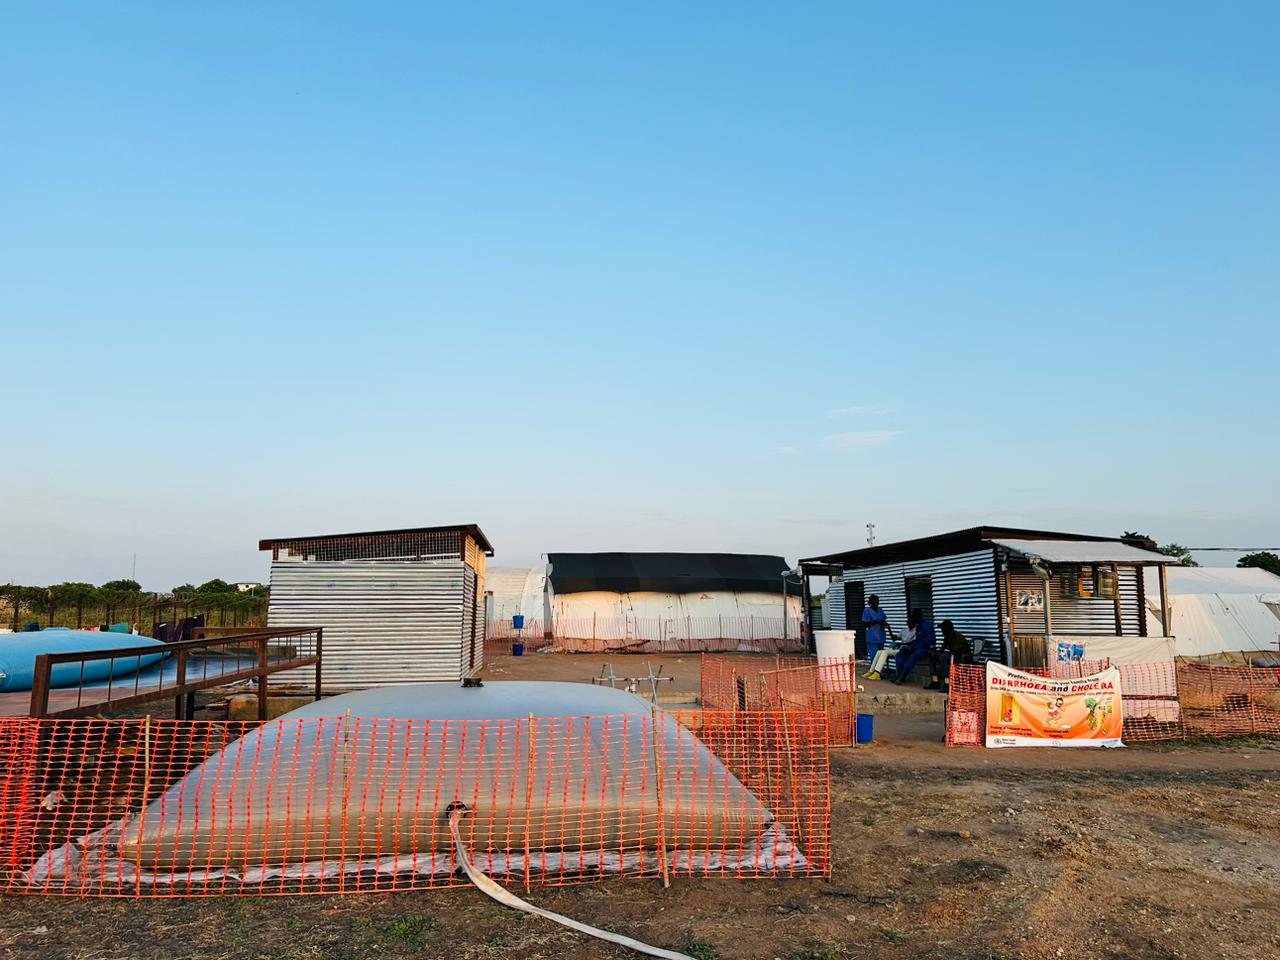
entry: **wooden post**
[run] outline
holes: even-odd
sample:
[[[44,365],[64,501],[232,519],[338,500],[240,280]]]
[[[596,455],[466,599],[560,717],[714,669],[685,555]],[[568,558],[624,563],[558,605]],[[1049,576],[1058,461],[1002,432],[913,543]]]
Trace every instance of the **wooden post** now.
[[[667,889],[670,885],[670,878],[667,854],[666,829],[664,807],[664,773],[663,758],[659,740],[659,714],[655,705],[651,712],[652,747],[654,756],[656,776],[656,792],[658,815],[659,852],[663,887]]]
[[[143,740],[143,755],[144,773],[143,786],[139,806],[140,816],[146,809],[150,787],[151,775],[151,728],[152,718],[149,713],[144,719]],[[143,844],[138,844],[136,875],[136,890],[140,894],[142,887],[142,872]]]
[[[529,712],[527,724],[528,743],[525,799],[524,886],[527,892],[531,886],[531,827],[533,796],[533,782],[536,757],[536,724],[534,714]]]
[[[257,637],[256,643],[257,647],[258,671],[256,679],[257,687],[258,713],[258,719],[265,722],[268,718],[267,677],[267,635]]]
[[[1169,637],[1171,633],[1171,611],[1169,605],[1168,583],[1167,576],[1167,565],[1162,563],[1158,565],[1161,612],[1161,620],[1164,637]]]
[[[317,628],[316,632],[314,652],[316,660],[315,669],[315,692],[314,700],[319,701],[322,696],[322,638],[323,628]]]
[[[784,714],[777,719],[782,730],[787,761],[788,785],[795,811],[795,819],[793,825],[795,829],[795,838],[797,845],[803,848],[804,840],[804,829],[801,820],[801,810],[795,765],[794,749],[790,732],[789,717]]]
[[[1011,571],[1006,561],[1005,574],[1005,605],[1008,616],[1009,624],[1008,636],[1009,640],[1009,659],[1016,667],[1020,664],[1016,646],[1015,610]]]
[[[1116,636],[1123,636],[1123,624],[1118,571],[1118,565],[1114,563],[1110,565],[1113,587],[1113,595],[1114,615]],[[1141,568],[1137,568],[1140,577],[1141,575]]]
[[[176,670],[175,719],[184,720],[185,683],[186,679],[187,653],[186,648],[179,648],[175,656]]]
[[[29,715],[34,718],[42,718],[47,716],[51,671],[48,654],[41,654],[36,657],[34,666]]]
[[[347,851],[349,818],[350,792],[351,743],[350,738],[351,711],[349,707],[345,712],[343,723],[343,748],[341,774],[342,799],[341,816],[340,862],[345,864]],[[343,891],[345,887],[345,873],[339,872],[339,892]]]

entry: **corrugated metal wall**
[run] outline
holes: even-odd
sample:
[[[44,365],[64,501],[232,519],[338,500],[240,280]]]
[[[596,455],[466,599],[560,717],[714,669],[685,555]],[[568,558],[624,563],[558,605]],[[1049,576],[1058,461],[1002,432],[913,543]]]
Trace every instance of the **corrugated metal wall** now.
[[[843,581],[832,579],[826,592],[828,611],[828,622],[831,629],[846,629],[846,616]],[[857,580],[855,576],[850,576],[850,580]]]
[[[470,675],[479,671],[483,664],[483,648],[485,620],[479,608],[482,601],[478,589],[478,578],[476,572],[468,566],[465,570],[463,585],[462,661],[464,675]]]
[[[866,596],[877,594],[895,634],[905,629],[907,617],[906,582],[907,577],[930,577],[932,585],[934,623],[949,619],[970,639],[995,640],[999,635],[995,577],[994,550],[989,548],[960,555],[865,568],[845,570],[841,584],[833,583],[828,592],[834,624],[843,625],[845,621],[843,582],[863,582]]]
[[[349,561],[341,562],[276,562],[271,567],[270,626],[323,626],[323,678],[325,688],[354,688],[420,681],[457,680],[470,671],[464,665],[464,642],[470,642],[470,633],[464,634],[464,609],[474,613],[475,574],[460,559],[425,562]],[[275,675],[274,680],[305,682],[311,677],[310,667],[294,676],[288,672]],[[464,583],[469,576],[474,602],[464,603]]]
[[[1056,575],[1050,584],[1049,602],[1053,633],[1065,635],[1115,636],[1115,604],[1112,598],[1082,598],[1061,595],[1061,579]],[[1117,572],[1117,590],[1120,597],[1122,636],[1140,636],[1143,613],[1139,598],[1139,567],[1119,566]],[[1034,574],[1028,564],[1011,561],[1010,572],[1015,597],[1019,590],[1044,590],[1045,582]],[[1043,634],[1045,630],[1044,612],[1016,612],[1016,634]],[[1002,616],[1008,606],[1003,575],[1000,587]]]

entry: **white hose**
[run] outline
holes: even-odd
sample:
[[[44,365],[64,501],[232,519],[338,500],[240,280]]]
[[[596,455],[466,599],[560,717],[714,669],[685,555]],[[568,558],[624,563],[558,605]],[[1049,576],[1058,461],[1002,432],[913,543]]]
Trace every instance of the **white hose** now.
[[[628,937],[593,927],[570,918],[535,906],[516,896],[490,878],[472,864],[469,852],[461,839],[459,827],[462,818],[473,811],[460,802],[450,805],[448,823],[455,847],[457,858],[471,882],[482,892],[499,903],[517,910],[546,918],[569,928],[603,940],[617,944],[638,952],[667,960],[694,960],[688,955],[651,946]]]

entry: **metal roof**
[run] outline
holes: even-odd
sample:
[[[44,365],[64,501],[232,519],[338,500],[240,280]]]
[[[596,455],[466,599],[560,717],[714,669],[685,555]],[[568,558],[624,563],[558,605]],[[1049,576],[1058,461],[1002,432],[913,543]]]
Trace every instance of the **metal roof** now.
[[[991,543],[1013,553],[1051,563],[1093,564],[1097,563],[1154,564],[1179,564],[1177,559],[1160,553],[1138,548],[1127,543],[1108,540],[1068,540],[992,539]]]
[[[313,542],[363,538],[407,536],[437,533],[466,533],[473,537],[487,556],[494,556],[494,549],[477,524],[462,524],[346,533],[311,535],[295,537],[278,537],[259,540],[259,551],[271,550],[277,544],[300,545]]]
[[[927,559],[958,554],[990,547],[995,539],[1050,541],[1087,541],[1099,543],[1125,543],[1121,538],[1109,538],[1061,532],[990,526],[977,526],[952,532],[803,559],[800,563],[823,563],[862,567]],[[1166,557],[1163,562],[1175,562]]]

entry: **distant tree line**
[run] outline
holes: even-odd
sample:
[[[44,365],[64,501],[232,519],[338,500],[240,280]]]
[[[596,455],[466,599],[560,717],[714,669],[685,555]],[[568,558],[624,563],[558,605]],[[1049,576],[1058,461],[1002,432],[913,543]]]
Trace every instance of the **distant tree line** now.
[[[7,618],[15,631],[32,622],[45,626],[91,627],[114,622],[126,622],[146,633],[154,623],[203,613],[209,625],[236,625],[261,623],[265,615],[268,593],[267,587],[257,587],[243,592],[221,579],[214,579],[199,585],[182,584],[169,591],[143,591],[139,583],[130,579],[117,579],[96,586],[90,583],[69,581],[48,586],[30,586],[11,583],[0,587],[0,601],[9,608]]]
[[[1121,538],[1137,545],[1179,559],[1184,566],[1195,567],[1200,565],[1192,557],[1190,548],[1176,543],[1170,543],[1158,546],[1155,540],[1141,533],[1126,531]],[[1259,568],[1280,576],[1280,555],[1269,551],[1259,551],[1246,554],[1237,559],[1236,568]]]

